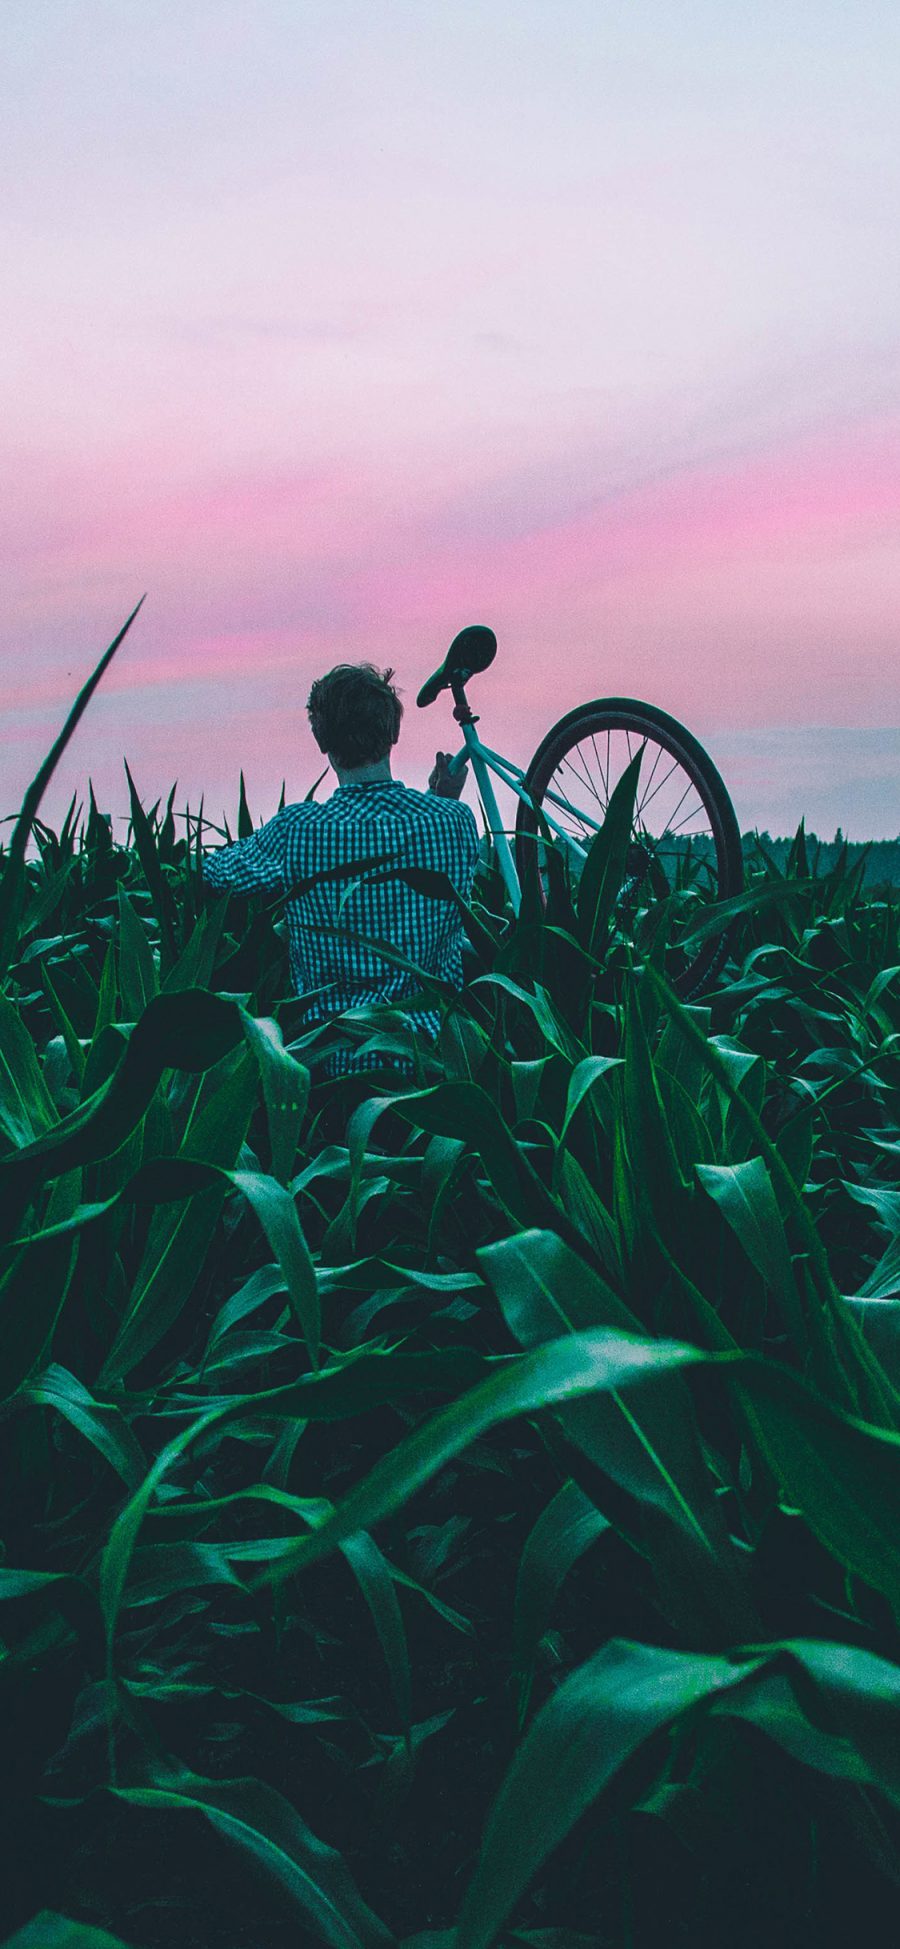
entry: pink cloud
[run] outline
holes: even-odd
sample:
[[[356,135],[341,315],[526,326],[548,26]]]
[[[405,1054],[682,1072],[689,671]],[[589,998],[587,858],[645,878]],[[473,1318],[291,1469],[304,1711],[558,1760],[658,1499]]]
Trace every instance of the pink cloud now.
[[[369,467],[268,468],[193,481],[183,454],[157,452],[138,476],[120,453],[101,475],[34,456],[24,473],[17,526],[23,553],[18,616],[7,628],[6,708],[64,705],[144,586],[149,602],[104,686],[107,696],[130,695],[135,726],[156,692],[177,720],[186,686],[205,683],[242,699],[218,732],[232,748],[235,773],[252,727],[286,708],[319,669],[340,657],[392,662],[411,696],[462,622],[483,619],[497,629],[502,653],[478,693],[518,741],[533,743],[551,715],[603,690],[642,694],[702,723],[776,722],[812,714],[822,722],[900,714],[894,668],[896,542],[900,509],[900,458],[885,434],[869,427],[855,436],[681,470],[601,497],[569,514],[558,469],[545,513],[535,493],[536,457],[529,456],[524,510],[511,534],[479,533],[477,509],[491,506],[492,480],[483,465],[472,485],[474,519],[460,532],[460,482],[410,474],[405,497]],[[435,730],[412,713],[406,743],[415,763],[424,767]],[[509,461],[502,485],[505,509],[515,513],[515,469]]]

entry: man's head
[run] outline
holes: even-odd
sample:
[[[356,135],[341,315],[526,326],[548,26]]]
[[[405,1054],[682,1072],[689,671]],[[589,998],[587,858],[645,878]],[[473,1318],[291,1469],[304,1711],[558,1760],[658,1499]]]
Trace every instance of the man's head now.
[[[403,708],[392,682],[393,670],[379,671],[368,662],[358,665],[340,664],[312,685],[307,704],[312,734],[318,746],[340,770],[351,770],[377,763],[386,756],[397,741]]]

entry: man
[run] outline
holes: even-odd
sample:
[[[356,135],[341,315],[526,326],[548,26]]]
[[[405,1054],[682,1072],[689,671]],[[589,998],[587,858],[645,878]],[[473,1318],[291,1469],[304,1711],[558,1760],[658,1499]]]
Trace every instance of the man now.
[[[338,789],[322,805],[308,800],[287,806],[252,836],[204,857],[204,878],[212,888],[243,893],[270,891],[285,894],[292,982],[297,994],[309,997],[304,1024],[310,1027],[368,1003],[394,1004],[418,991],[416,975],[388,961],[360,939],[380,940],[424,971],[458,988],[462,986],[462,926],[454,903],[418,892],[396,877],[397,868],[424,868],[445,873],[465,900],[469,897],[478,846],[477,824],[470,809],[458,803],[466,772],[448,773],[449,755],[438,752],[427,794],[407,787],[391,773],[391,752],[398,739],[403,706],[392,683],[393,671],[362,665],[339,665],[312,685],[307,707],[313,737],[337,775]],[[327,1066],[331,1075],[378,1064],[348,1051],[334,1052]],[[407,1018],[432,1034],[438,1032],[439,1012],[423,1008]]]

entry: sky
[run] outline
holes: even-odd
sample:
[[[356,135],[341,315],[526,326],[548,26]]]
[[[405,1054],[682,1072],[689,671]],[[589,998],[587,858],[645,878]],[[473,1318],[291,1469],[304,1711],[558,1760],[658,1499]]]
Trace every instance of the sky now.
[[[623,693],[662,705],[703,739],[731,787],[741,826],[867,837],[900,834],[900,333],[900,142],[900,10],[889,0],[459,0],[87,0],[6,0],[0,18],[3,329],[0,335],[0,813],[13,812],[87,673],[143,592],[144,607],[70,747],[46,804],[52,812],[92,777],[100,802],[124,812],[124,755],[146,801],[179,784],[176,801],[234,813],[241,768],[258,818],[307,790],[320,769],[303,708],[311,679],[339,660],[393,665],[407,704],[397,769],[413,785],[455,738],[446,702],[418,713],[414,695],[463,624],[488,623],[499,637],[496,663],[471,689],[486,740],[523,764],[551,722],[584,699]]]

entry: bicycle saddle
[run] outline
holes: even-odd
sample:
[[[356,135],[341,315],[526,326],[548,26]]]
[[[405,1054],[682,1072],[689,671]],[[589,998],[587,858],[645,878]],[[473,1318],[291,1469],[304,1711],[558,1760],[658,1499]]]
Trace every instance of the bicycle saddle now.
[[[474,674],[488,668],[496,654],[497,644],[494,632],[485,626],[466,627],[454,638],[441,665],[420,690],[417,697],[417,705],[422,708],[432,703],[443,689],[458,681],[465,683]]]

